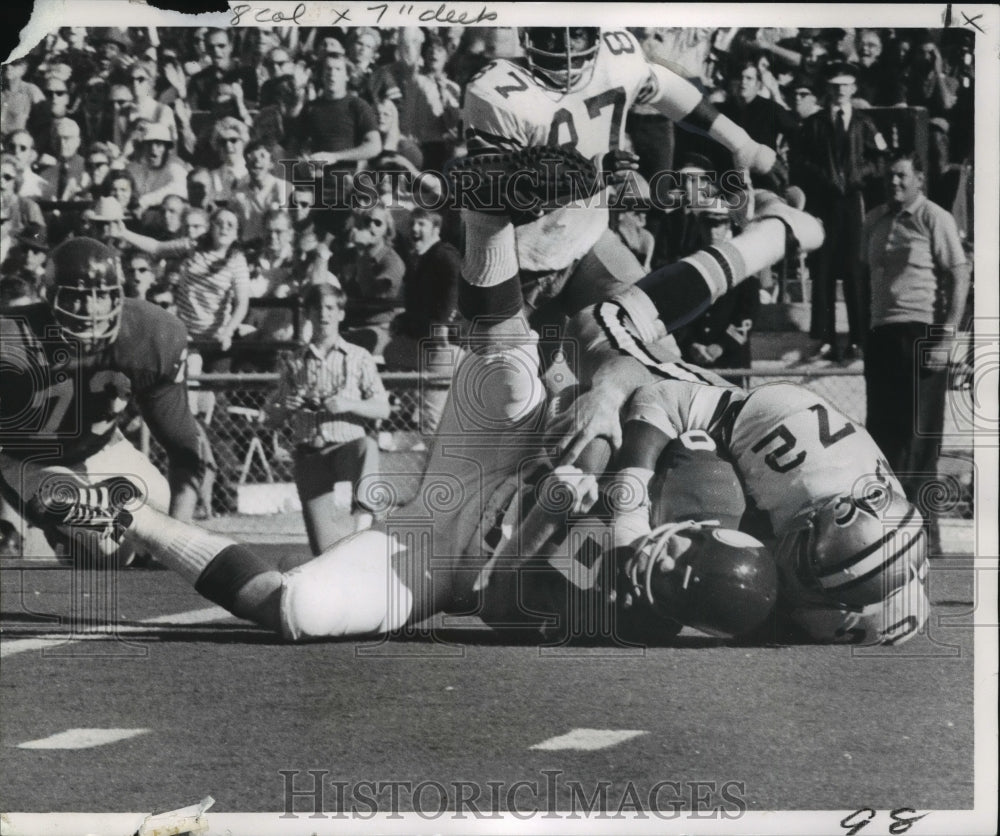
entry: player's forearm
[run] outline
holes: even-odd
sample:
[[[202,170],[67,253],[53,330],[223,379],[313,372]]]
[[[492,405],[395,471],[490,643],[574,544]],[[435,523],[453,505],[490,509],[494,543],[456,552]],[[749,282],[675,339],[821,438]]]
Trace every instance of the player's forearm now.
[[[700,91],[690,82],[660,65],[653,65],[660,88],[660,97],[652,103],[660,113],[694,132],[706,134],[734,153],[754,142],[746,131],[721,114],[716,108],[704,99]]]

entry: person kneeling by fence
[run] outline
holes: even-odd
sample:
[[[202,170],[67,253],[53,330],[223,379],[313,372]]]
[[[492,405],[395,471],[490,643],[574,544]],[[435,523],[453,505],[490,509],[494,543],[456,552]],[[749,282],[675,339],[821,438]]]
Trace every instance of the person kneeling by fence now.
[[[388,398],[371,353],[342,339],[339,328],[344,316],[345,294],[333,285],[313,285],[304,293],[303,308],[312,328],[311,341],[282,366],[278,389],[265,410],[267,422],[274,427],[291,422],[294,444],[294,475],[312,553],[318,555],[339,538],[335,523],[334,488],[338,480],[352,482],[352,510],[357,531],[371,524],[372,513],[358,502],[356,488],[361,478],[378,472],[380,450],[366,429],[366,422],[388,418],[391,411]]]

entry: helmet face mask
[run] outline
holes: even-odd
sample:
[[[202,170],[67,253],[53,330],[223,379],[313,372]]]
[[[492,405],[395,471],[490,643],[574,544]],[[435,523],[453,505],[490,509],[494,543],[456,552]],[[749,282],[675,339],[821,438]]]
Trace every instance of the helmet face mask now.
[[[632,590],[631,601],[645,613],[719,637],[730,638],[748,633],[760,626],[770,614],[777,600],[777,571],[773,558],[761,542],[739,531],[720,528],[715,521],[698,522],[688,521],[660,526],[634,545],[634,553],[619,566],[622,577],[620,583]]]
[[[101,242],[87,238],[76,238],[63,243],[52,252],[53,282],[49,297],[50,306],[63,338],[80,346],[85,354],[96,353],[114,343],[120,330],[124,297],[123,281],[115,251]]]
[[[568,93],[585,86],[592,76],[600,44],[600,29],[596,27],[532,27],[520,29],[521,41],[530,70],[539,82],[548,88],[563,93]]]

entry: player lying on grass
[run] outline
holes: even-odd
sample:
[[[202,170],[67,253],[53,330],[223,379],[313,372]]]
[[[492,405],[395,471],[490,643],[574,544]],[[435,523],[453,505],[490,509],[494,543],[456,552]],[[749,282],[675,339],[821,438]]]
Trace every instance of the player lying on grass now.
[[[643,542],[655,524],[647,488],[661,473],[663,451],[677,438],[699,432],[731,461],[755,513],[753,532],[772,547],[780,575],[780,609],[818,642],[899,644],[911,638],[926,624],[929,608],[925,585],[928,570],[926,529],[920,512],[906,498],[902,487],[870,435],[820,396],[804,388],[786,383],[767,384],[748,393],[673,378],[639,388],[626,409],[623,447],[618,458],[619,479],[633,486],[631,502],[618,504],[614,529],[615,545],[626,547]]]
[[[489,560],[518,527],[523,504],[532,502],[532,484],[552,470],[548,398],[539,374],[538,342],[518,306],[514,314],[472,329],[469,351],[457,368],[443,417],[432,445],[418,500],[393,512],[381,528],[349,537],[308,563],[284,573],[234,540],[174,521],[148,507],[128,508],[131,518],[125,534],[191,582],[200,593],[235,614],[272,629],[291,641],[389,633],[443,611],[471,611],[487,596],[497,567]],[[681,324],[734,284],[784,256],[789,227],[800,244],[810,250],[822,241],[822,231],[815,220],[774,200],[759,208],[757,218],[732,241],[654,272],[640,282],[638,290],[652,319],[657,320],[656,305],[668,313],[671,323]],[[627,334],[629,315],[623,305],[608,303],[608,332],[593,333],[592,341],[638,346]],[[587,448],[595,435],[593,424],[582,417],[562,435],[563,446]],[[742,549],[747,563],[759,563],[760,548],[701,538],[706,549]],[[615,415],[632,390],[623,382]],[[694,376],[696,368],[670,365]]]

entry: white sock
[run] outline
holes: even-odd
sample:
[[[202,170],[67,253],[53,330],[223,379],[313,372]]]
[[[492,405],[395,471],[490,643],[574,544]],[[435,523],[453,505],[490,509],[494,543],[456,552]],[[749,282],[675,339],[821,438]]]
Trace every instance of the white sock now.
[[[230,538],[209,532],[196,526],[173,519],[147,506],[143,506],[133,514],[133,522],[125,537],[142,549],[148,550],[157,561],[177,572],[190,583],[194,585],[207,565],[222,551],[237,542]]]

